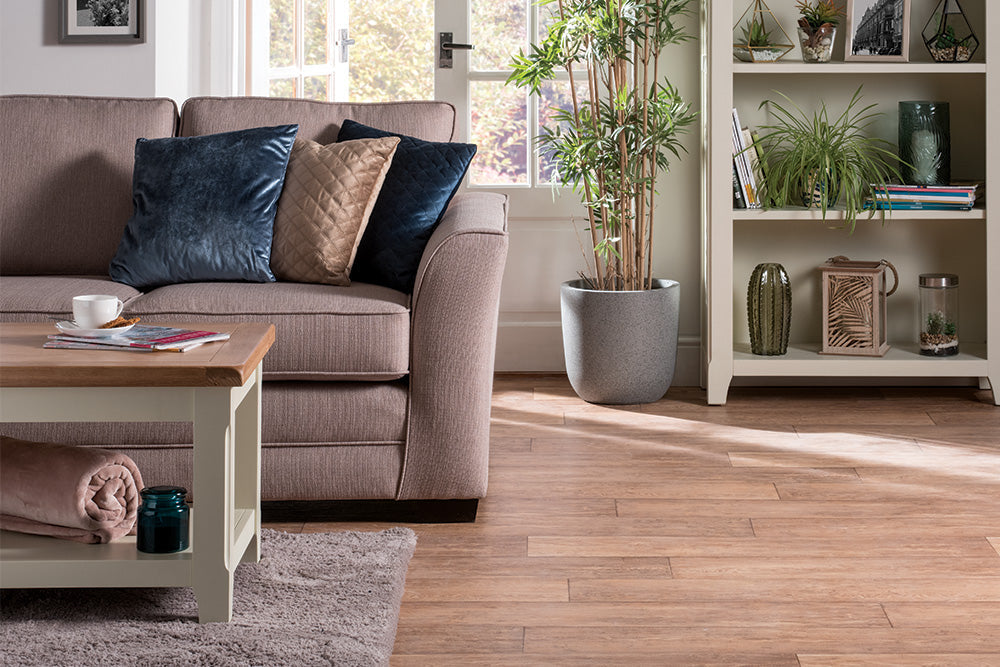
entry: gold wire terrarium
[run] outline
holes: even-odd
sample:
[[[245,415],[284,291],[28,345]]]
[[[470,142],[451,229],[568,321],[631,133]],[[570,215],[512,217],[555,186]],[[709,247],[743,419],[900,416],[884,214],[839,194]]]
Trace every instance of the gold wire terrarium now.
[[[958,0],[941,0],[922,31],[922,38],[933,59],[938,62],[968,62],[979,46],[979,42]]]
[[[763,0],[753,0],[733,27],[733,54],[736,59],[746,62],[776,62],[794,48],[792,41],[772,12]],[[778,37],[776,31],[783,35],[783,41]]]

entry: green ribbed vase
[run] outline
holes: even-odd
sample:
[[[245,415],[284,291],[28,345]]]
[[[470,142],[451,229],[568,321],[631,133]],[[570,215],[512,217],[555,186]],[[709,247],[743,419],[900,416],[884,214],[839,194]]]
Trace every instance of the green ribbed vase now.
[[[748,287],[747,300],[747,307],[751,348],[752,354],[772,356],[786,354],[789,337],[791,314],[791,289],[788,274],[779,263],[761,263],[756,266],[751,275]]]

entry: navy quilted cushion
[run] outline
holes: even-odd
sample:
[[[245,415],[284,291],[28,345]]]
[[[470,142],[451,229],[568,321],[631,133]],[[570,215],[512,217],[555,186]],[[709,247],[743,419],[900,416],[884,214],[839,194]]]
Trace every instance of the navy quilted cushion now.
[[[222,281],[274,282],[269,264],[274,220],[289,156],[299,126],[292,124],[199,136],[136,140],[133,180],[134,213],[128,222],[109,270],[111,279],[141,289],[183,282]]]
[[[406,292],[412,291],[422,253],[435,227],[458,188],[476,151],[475,144],[430,142],[373,128],[350,120],[344,120],[337,141],[398,136],[400,141],[359,246],[351,273],[350,280],[378,284]]]

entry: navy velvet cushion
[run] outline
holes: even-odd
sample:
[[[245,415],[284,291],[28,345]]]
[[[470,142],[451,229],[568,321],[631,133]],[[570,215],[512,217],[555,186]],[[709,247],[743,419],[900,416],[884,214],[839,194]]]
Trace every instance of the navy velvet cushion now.
[[[458,188],[476,151],[474,144],[432,142],[380,130],[349,120],[344,120],[337,141],[398,136],[400,141],[359,246],[351,274],[351,280],[378,284],[406,292],[412,291],[420,259],[432,232]]]
[[[207,281],[274,282],[269,264],[274,219],[288,160],[299,125],[282,125],[200,136],[136,140],[133,180],[133,211],[110,267],[111,279],[141,289],[176,283]]]

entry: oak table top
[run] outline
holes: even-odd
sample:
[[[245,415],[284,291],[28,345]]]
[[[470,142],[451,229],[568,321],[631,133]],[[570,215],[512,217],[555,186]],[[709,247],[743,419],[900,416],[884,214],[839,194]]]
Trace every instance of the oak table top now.
[[[253,373],[275,340],[274,325],[265,323],[172,323],[148,322],[152,324],[231,333],[230,340],[207,343],[183,353],[163,351],[147,352],[130,350],[46,349],[42,347],[48,335],[58,332],[51,323],[0,323],[0,387],[155,387],[242,386]]]

